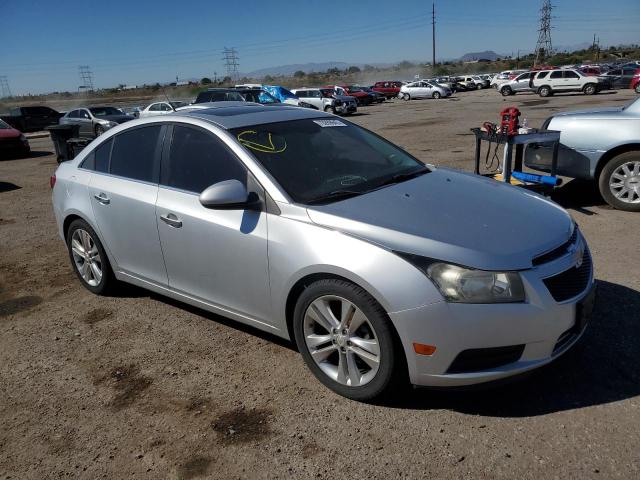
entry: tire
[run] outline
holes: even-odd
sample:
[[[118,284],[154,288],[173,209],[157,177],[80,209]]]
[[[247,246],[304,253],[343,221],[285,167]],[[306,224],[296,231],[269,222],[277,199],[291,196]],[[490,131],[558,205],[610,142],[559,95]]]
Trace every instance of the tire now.
[[[438,92],[434,92],[432,95],[433,99],[439,99],[441,98],[441,94]]]
[[[548,86],[543,86],[539,88],[538,93],[540,97],[548,97],[552,95],[552,91],[550,87]]]
[[[410,94],[406,93],[404,93],[403,96],[403,100],[408,101],[412,100],[411,99],[411,98]]]
[[[336,114],[336,112],[335,108],[329,105],[328,105],[324,107],[324,112],[327,113],[331,113]]]
[[[347,281],[334,279],[316,281],[304,290],[297,302],[294,313],[293,326],[296,343],[307,366],[320,382],[342,396],[359,401],[369,401],[381,397],[406,378],[406,366],[401,345],[386,313],[377,301],[361,288]],[[338,322],[343,318],[349,318],[343,331]],[[342,310],[351,314],[342,317]],[[354,331],[349,327],[358,322]],[[324,311],[326,316],[319,316]]]
[[[500,92],[502,95],[503,96],[509,96],[513,94],[513,93],[512,89],[508,86],[505,86],[501,88]]]
[[[631,151],[619,155],[609,160],[602,170],[598,179],[598,184],[601,195],[607,203],[618,210],[634,212],[640,212],[640,151]]]
[[[66,234],[66,242],[72,267],[80,280],[83,286],[93,293],[99,295],[104,295],[111,291],[115,285],[116,281],[107,256],[103,247],[96,233],[88,223],[81,219],[76,219],[71,223]],[[84,254],[87,250],[92,260],[87,264],[87,258]],[[92,267],[96,267],[101,274],[98,280],[97,270]],[[85,271],[82,265],[88,265]]]
[[[634,89],[636,93],[640,94],[640,81],[635,87],[635,89]]]
[[[477,90],[481,90],[483,88],[482,85],[483,84],[477,84],[476,87]]]
[[[98,137],[103,134],[106,130],[105,129],[102,125],[96,125],[95,130],[95,136]]]
[[[583,87],[583,93],[586,95],[593,95],[597,93],[597,87],[595,84],[589,83]]]

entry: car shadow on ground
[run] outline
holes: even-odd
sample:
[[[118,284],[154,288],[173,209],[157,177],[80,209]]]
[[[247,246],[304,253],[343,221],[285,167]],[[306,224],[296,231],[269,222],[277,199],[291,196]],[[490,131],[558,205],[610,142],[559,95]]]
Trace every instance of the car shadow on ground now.
[[[555,189],[550,198],[563,207],[575,210],[587,215],[597,215],[597,213],[588,207],[595,207],[607,209],[613,208],[605,202],[600,193],[596,182],[574,179]]]
[[[447,409],[467,414],[497,417],[527,417],[615,402],[635,397],[640,394],[640,341],[640,322],[637,315],[640,310],[640,292],[623,286],[604,281],[598,281],[598,295],[592,321],[578,344],[555,362],[513,382],[478,389],[452,391],[417,389],[399,396],[384,404],[389,407],[407,409]]]
[[[0,181],[0,193],[8,192],[11,191],[21,189],[22,187],[10,182],[8,182]]]

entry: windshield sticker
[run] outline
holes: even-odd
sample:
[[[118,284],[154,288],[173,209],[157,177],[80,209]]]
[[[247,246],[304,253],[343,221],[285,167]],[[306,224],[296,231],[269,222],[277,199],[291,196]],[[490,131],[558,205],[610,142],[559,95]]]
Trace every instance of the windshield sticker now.
[[[313,122],[324,128],[325,127],[347,127],[348,125],[344,123],[339,120],[329,119],[325,119],[327,120],[313,120]]]
[[[261,132],[261,133],[251,130],[247,130],[238,134],[237,137],[238,141],[244,146],[252,150],[264,153],[269,153],[273,154],[277,153],[281,153],[285,151],[287,147],[286,140],[282,137],[278,136],[274,136],[270,133]]]

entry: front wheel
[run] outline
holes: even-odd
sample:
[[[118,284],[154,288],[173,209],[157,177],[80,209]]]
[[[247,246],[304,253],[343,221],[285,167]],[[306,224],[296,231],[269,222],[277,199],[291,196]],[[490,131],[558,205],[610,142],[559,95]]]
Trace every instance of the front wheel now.
[[[404,377],[406,369],[401,359],[401,348],[386,312],[365,290],[349,282],[336,279],[319,280],[307,287],[298,300],[294,313],[294,333],[298,348],[311,372],[326,386],[341,395],[354,400],[369,401],[391,390],[392,385]]]
[[[640,94],[640,81],[635,87],[635,89],[634,89],[636,93]]]
[[[597,89],[596,85],[592,84],[587,84],[583,89],[584,94],[589,95],[594,95],[596,92],[597,94]]]
[[[481,90],[482,89],[482,85],[481,84],[477,84],[476,87],[477,90]]]
[[[96,294],[101,295],[108,293],[112,288],[116,281],[104,249],[96,233],[88,223],[81,219],[77,219],[71,223],[66,235],[67,245],[71,262],[77,275],[84,287]]]
[[[633,151],[624,153],[615,157],[606,164],[601,173],[598,181],[600,193],[608,204],[617,209],[627,211],[640,212],[640,151]]]
[[[506,86],[500,90],[500,92],[502,95],[503,96],[508,96],[512,95],[512,90],[510,87]]]
[[[98,124],[95,128],[95,136],[98,137],[103,134],[106,130],[105,129],[102,125]]]
[[[441,94],[438,92],[434,92],[432,96],[435,99],[439,99],[441,98]]]
[[[403,96],[403,100],[407,101],[411,100],[411,98],[410,94],[406,93],[404,93]]]

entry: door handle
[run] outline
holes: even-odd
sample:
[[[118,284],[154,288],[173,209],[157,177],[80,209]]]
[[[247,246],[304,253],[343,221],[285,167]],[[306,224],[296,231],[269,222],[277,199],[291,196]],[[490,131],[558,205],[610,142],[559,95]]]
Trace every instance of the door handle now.
[[[99,193],[101,194],[94,194],[94,198],[100,203],[106,205],[110,203],[110,199],[103,193]]]
[[[182,226],[182,222],[176,215],[172,213],[168,213],[167,215],[161,215],[160,217],[162,221],[163,221],[170,226],[176,228],[181,228]]]

